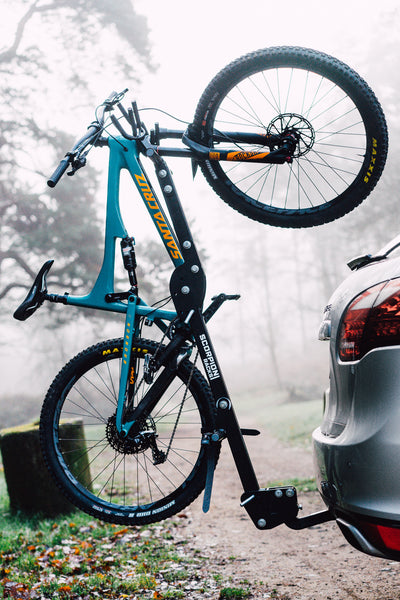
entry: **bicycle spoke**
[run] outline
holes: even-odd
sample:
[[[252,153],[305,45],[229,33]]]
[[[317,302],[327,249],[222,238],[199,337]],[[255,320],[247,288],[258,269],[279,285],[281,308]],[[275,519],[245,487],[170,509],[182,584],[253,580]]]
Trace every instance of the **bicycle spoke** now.
[[[81,464],[73,475],[83,487],[90,485],[91,492],[98,500],[109,506],[131,507],[152,505],[180,489],[195,468],[201,451],[202,430],[203,424],[195,396],[191,387],[194,365],[184,378],[178,378],[171,383],[156,405],[153,412],[139,424],[139,432],[131,437],[119,434],[116,425],[116,403],[120,372],[120,358],[116,356],[111,359],[102,361],[86,372],[67,390],[58,418],[60,423],[64,420],[73,420],[82,423],[84,440],[77,435],[59,435],[57,443],[66,465]],[[151,385],[143,380],[143,355],[139,354],[136,359],[136,386],[131,400],[132,406],[137,406]]]
[[[114,405],[116,404],[117,396],[114,394],[113,400],[102,390],[92,381],[85,377],[83,377],[84,380],[88,382],[91,387],[92,385],[94,389],[107,399],[110,403]],[[104,378],[103,377],[99,372],[97,369],[93,369],[98,376],[100,380],[104,385],[107,391],[112,393],[110,389],[106,383]]]
[[[77,390],[79,394],[82,398],[93,410],[93,412],[89,412],[87,408],[82,407],[82,405],[76,402],[70,398],[68,399],[70,403],[78,409],[82,409],[82,412],[76,412],[76,413],[66,410],[63,415],[74,416],[80,416],[91,417],[97,421],[104,422],[103,416],[99,412],[93,404],[82,394]]]
[[[285,210],[301,210],[327,203],[347,189],[362,167],[366,149],[365,128],[357,108],[347,95],[333,82],[308,70],[289,68],[276,68],[251,75],[232,88],[223,100],[215,115],[214,128],[226,132],[227,141],[219,142],[217,147],[228,150],[234,145],[229,140],[229,131],[251,131],[278,136],[285,130],[294,129],[302,140],[299,147],[301,155],[292,160],[298,163],[295,171],[285,165],[260,165],[245,163],[231,165],[221,162],[219,167],[242,194],[258,203]],[[266,151],[264,146],[242,143],[239,147],[244,151]]]

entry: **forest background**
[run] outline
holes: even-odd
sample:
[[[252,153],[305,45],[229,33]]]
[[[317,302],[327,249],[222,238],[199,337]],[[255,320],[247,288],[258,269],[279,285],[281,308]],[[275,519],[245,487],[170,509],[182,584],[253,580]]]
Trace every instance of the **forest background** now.
[[[58,306],[44,306],[29,322],[16,323],[11,314],[23,298],[41,264],[48,258],[56,259],[49,281],[50,292],[88,292],[101,264],[107,156],[101,149],[90,155],[89,166],[50,191],[44,183],[64,153],[93,118],[94,109],[111,90],[129,88],[129,96],[143,108],[157,107],[190,122],[202,91],[217,71],[236,57],[258,48],[276,45],[301,45],[327,52],[349,64],[370,84],[383,106],[389,126],[390,150],[386,170],[376,190],[357,210],[337,222],[309,230],[279,230],[249,221],[223,205],[199,174],[193,183],[190,163],[176,158],[170,162],[180,195],[205,258],[208,286],[207,298],[222,291],[241,294],[241,301],[224,306],[209,325],[231,391],[263,389],[292,398],[316,399],[328,384],[328,345],[317,340],[318,326],[331,293],[349,272],[345,264],[352,256],[374,251],[400,232],[398,194],[400,175],[396,162],[400,124],[397,108],[400,73],[397,67],[400,40],[399,9],[396,0],[385,0],[378,5],[360,0],[322,4],[313,0],[285,3],[208,1],[197,5],[180,0],[118,0],[17,0],[11,4],[3,3],[0,30],[0,319],[1,333],[0,426],[22,422],[37,415],[46,389],[63,363],[92,342],[122,334],[122,321]],[[170,265],[160,252],[146,215],[126,182],[122,181],[123,208],[136,240],[143,296],[151,301],[166,296]],[[177,126],[171,118],[152,111],[145,112],[147,125]]]

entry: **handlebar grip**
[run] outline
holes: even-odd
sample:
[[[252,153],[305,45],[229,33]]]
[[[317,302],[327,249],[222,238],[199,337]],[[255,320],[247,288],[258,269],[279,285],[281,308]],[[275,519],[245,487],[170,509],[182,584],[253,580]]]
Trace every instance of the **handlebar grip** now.
[[[56,186],[56,185],[70,165],[70,159],[71,158],[67,157],[60,161],[61,162],[47,182],[47,185],[52,188]]]

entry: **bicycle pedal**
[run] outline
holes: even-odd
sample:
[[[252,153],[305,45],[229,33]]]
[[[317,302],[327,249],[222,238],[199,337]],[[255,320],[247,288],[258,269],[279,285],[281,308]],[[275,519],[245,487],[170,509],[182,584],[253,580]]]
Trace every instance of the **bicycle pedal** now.
[[[242,435],[252,436],[256,436],[260,435],[261,432],[255,429],[253,429],[241,428],[240,432],[241,430]]]

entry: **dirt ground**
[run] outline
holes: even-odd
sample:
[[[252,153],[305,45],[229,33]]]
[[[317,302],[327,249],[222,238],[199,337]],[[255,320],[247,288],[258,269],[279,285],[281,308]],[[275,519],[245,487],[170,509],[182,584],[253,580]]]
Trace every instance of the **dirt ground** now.
[[[231,586],[244,587],[240,582],[249,581],[254,598],[278,597],[287,600],[392,600],[400,598],[400,563],[368,556],[354,549],[348,544],[335,523],[331,522],[300,531],[295,531],[283,526],[267,531],[261,531],[255,528],[244,509],[240,507],[241,485],[226,443],[216,473],[210,512],[202,514],[201,497],[185,512],[188,518],[182,520],[182,533],[189,541],[190,547],[209,557],[210,570],[223,576],[225,581],[231,579]],[[268,481],[297,477],[309,477],[313,475],[312,456],[310,450],[285,446],[264,432],[259,437],[249,439],[248,446],[261,486]],[[303,506],[303,515],[325,508],[317,492],[299,493],[299,501]]]

